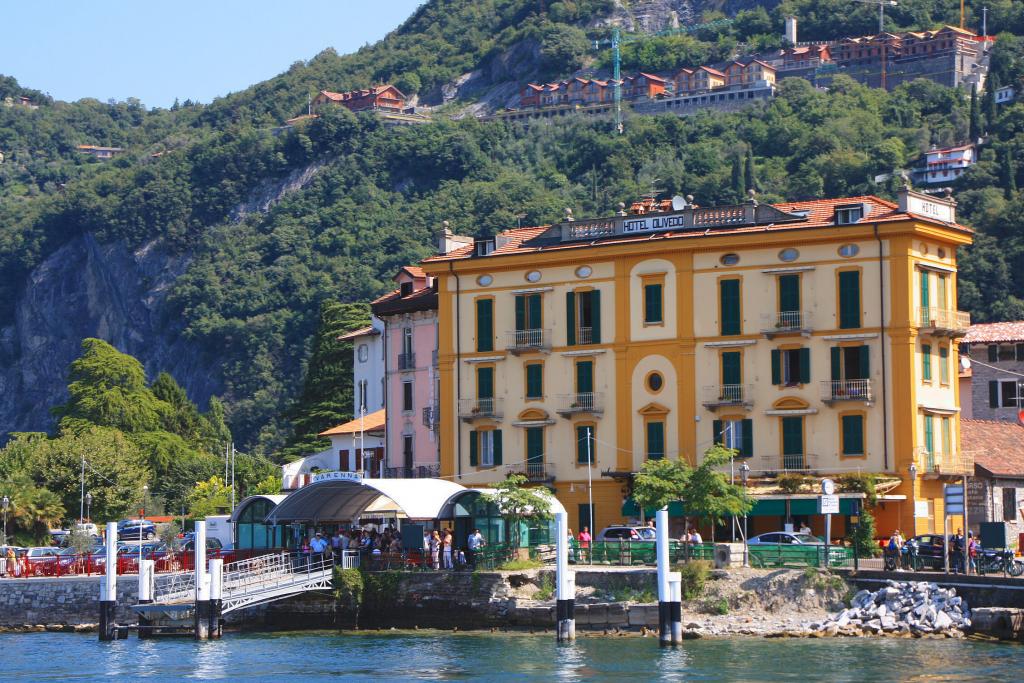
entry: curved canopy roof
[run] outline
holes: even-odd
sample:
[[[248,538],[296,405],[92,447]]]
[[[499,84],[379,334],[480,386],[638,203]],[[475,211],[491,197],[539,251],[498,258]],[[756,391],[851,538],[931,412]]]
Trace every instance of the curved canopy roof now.
[[[466,491],[465,487],[447,480],[422,478],[424,479],[366,479],[358,480],[327,479],[315,482],[292,493],[271,512],[266,521],[275,524],[303,521],[316,523],[320,521],[346,521],[355,519],[382,496],[393,502],[397,508],[411,520],[427,520],[436,519],[447,501],[457,493]]]
[[[281,494],[275,495],[255,495],[249,496],[242,500],[235,508],[229,520],[233,523],[237,523],[241,515],[249,505],[258,500],[265,500],[269,502],[274,506],[278,505],[287,498],[287,495]]]

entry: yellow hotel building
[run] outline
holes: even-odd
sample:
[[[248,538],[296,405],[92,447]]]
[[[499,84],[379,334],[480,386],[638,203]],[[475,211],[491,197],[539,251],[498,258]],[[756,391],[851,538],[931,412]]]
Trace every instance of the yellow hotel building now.
[[[871,196],[767,205],[751,200],[742,205],[705,208],[682,202],[639,205],[606,219],[567,220],[550,226],[509,230],[491,239],[471,241],[444,232],[441,253],[422,263],[439,290],[440,474],[469,486],[499,481],[509,472],[523,472],[533,481],[552,486],[576,529],[587,523],[588,473],[593,481],[595,528],[624,521],[628,478],[649,458],[684,458],[693,465],[715,441],[739,449],[755,480],[768,482],[786,471],[831,478],[849,472],[886,473],[893,484],[874,511],[880,535],[899,527],[906,535],[942,530],[942,485],[974,469],[970,456],[960,453],[957,338],[967,330],[969,318],[956,310],[957,248],[971,242],[972,230],[955,223],[955,202],[903,190],[897,204]],[[791,519],[811,501],[767,501],[751,520],[751,534],[781,529],[787,510]]]

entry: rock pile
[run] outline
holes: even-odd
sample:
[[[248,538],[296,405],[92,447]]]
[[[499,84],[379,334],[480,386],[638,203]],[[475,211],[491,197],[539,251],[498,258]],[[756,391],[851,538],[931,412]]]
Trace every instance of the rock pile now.
[[[929,634],[957,636],[971,626],[970,611],[967,605],[953,588],[945,589],[934,583],[924,582],[898,582],[890,580],[886,586],[874,592],[862,590],[851,599],[851,607],[821,623],[811,625],[811,630],[827,635],[887,634],[917,636]]]

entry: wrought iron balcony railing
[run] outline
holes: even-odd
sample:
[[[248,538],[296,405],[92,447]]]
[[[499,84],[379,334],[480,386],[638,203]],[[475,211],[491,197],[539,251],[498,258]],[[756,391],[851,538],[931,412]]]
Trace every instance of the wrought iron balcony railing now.
[[[385,478],[438,478],[440,473],[440,468],[439,464],[431,464],[411,467],[396,467],[386,468],[384,471]]]
[[[809,311],[782,311],[771,313],[763,314],[761,331],[764,336],[771,338],[778,334],[798,332],[802,334],[808,334],[813,330],[812,315]]]
[[[720,385],[708,385],[703,387],[702,404],[710,410],[725,406],[742,406],[749,407],[753,405],[753,385],[747,384],[722,384]]]
[[[603,413],[603,393],[583,392],[581,393],[562,394],[557,397],[557,404],[556,412],[563,416],[568,416],[585,413],[596,414]]]
[[[872,389],[872,381],[868,379],[849,379],[845,380],[826,380],[821,383],[821,400],[827,403],[842,401],[862,401],[869,402],[873,400]]]
[[[964,336],[971,325],[971,318],[969,312],[933,307],[918,307],[917,312],[917,320],[920,329],[931,334],[958,337]]]
[[[814,454],[804,453],[800,454],[784,454],[764,455],[760,456],[761,472],[768,474],[773,474],[793,472],[798,473],[807,473],[816,471],[818,464],[818,456]]]
[[[514,354],[535,351],[546,351],[551,349],[551,333],[550,329],[524,329],[522,330],[511,330],[506,333],[506,347],[508,351]]]
[[[415,368],[415,353],[403,353],[398,355],[398,369],[403,371],[412,370]]]
[[[500,420],[503,415],[503,400],[499,398],[477,398],[475,399],[461,399],[459,402],[459,417],[467,422],[476,419],[491,419]]]
[[[948,476],[970,476],[974,474],[974,452],[944,453],[929,451],[924,447],[919,447],[916,451],[916,461],[919,473],[923,475]]]

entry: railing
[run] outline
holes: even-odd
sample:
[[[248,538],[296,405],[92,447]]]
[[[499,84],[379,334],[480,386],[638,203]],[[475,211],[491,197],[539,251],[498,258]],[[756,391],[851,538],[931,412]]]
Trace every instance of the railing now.
[[[750,566],[762,568],[803,567],[826,567],[826,547],[823,543],[819,545],[781,544],[748,544]],[[828,546],[828,558],[827,565],[831,567],[843,567],[852,565],[854,552],[852,548],[840,546]]]
[[[515,354],[532,351],[549,350],[551,347],[550,337],[552,332],[548,329],[525,329],[521,330],[511,330],[506,333],[506,347],[508,351]]]
[[[796,332],[809,332],[813,329],[811,312],[805,311],[781,311],[762,315],[762,334],[770,338],[777,334]]]
[[[817,454],[804,453],[800,454],[761,455],[761,467],[759,471],[767,474],[774,473],[801,472],[811,472],[817,470],[818,458]]]
[[[593,327],[577,327],[575,339],[577,345],[588,345],[593,343]]]
[[[873,401],[871,379],[849,379],[847,380],[826,380],[821,383],[821,397],[824,402],[843,401]]]
[[[702,404],[709,409],[721,406],[752,405],[753,385],[745,384],[725,384],[721,385],[708,385],[703,387],[703,397]]]
[[[750,222],[743,206],[729,206],[731,207],[708,208],[699,208],[693,210],[693,223],[695,227],[714,227],[744,224]]]
[[[556,412],[564,416],[585,413],[603,413],[603,394],[592,392],[582,392],[580,393],[564,394],[558,395]]]
[[[440,419],[439,405],[435,404],[433,405],[424,407],[422,410],[422,417],[423,425],[433,430],[438,427]]]
[[[411,467],[396,467],[386,468],[384,472],[385,478],[439,478],[440,470],[439,464],[431,464]]]
[[[28,558],[24,556],[17,558],[17,571],[14,566],[7,567],[5,562],[2,569],[7,572],[8,577],[52,577],[101,575],[106,571],[106,553],[67,554]],[[169,552],[162,548],[154,550],[150,548],[143,551],[142,559],[154,560],[154,571],[158,573],[170,573],[189,569],[193,567],[195,553],[180,551]],[[139,565],[139,553],[136,546],[120,546],[121,550],[116,557],[118,575],[138,574]],[[234,560],[238,554],[236,550],[208,550],[208,557]]]
[[[569,550],[569,559],[570,563],[618,566],[652,566],[657,564],[656,541],[635,541],[622,539],[622,540],[592,542],[587,546],[582,546],[576,541],[571,542]],[[669,539],[669,562],[675,564],[696,560],[714,561],[714,543],[691,544]],[[543,544],[529,548],[531,558],[549,564],[555,564],[556,552],[555,544]]]
[[[921,329],[929,331],[933,334],[946,334],[952,336],[960,336],[965,335],[971,324],[971,318],[969,312],[934,307],[924,308],[918,307],[917,312],[917,319]]]
[[[916,459],[919,472],[926,475],[938,475],[961,476],[974,474],[974,452],[942,453],[928,450],[924,447],[919,447],[916,452]]]
[[[593,239],[610,236],[616,234],[616,224],[614,220],[604,219],[590,219],[588,220],[579,220],[569,223],[567,229],[567,239],[575,240],[582,239]]]
[[[504,468],[508,474],[519,474],[525,476],[529,482],[540,483],[555,481],[555,469],[540,461],[529,462],[512,465],[508,465]]]
[[[460,399],[459,404],[459,414],[460,418],[467,421],[475,419],[480,419],[484,418],[501,420],[503,413],[503,400],[499,398],[477,398],[475,399]]]
[[[403,353],[398,355],[398,369],[402,371],[412,370],[415,369],[415,353]]]

